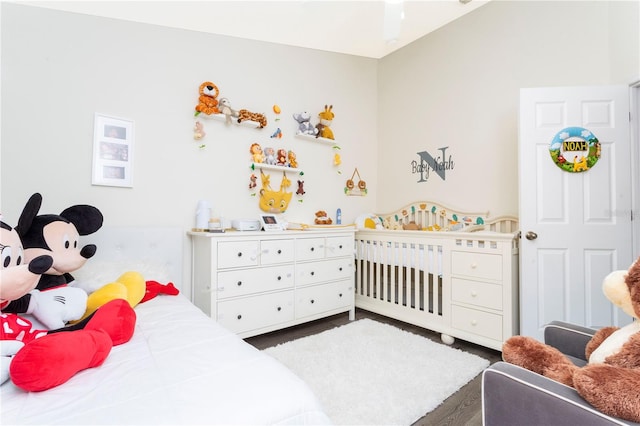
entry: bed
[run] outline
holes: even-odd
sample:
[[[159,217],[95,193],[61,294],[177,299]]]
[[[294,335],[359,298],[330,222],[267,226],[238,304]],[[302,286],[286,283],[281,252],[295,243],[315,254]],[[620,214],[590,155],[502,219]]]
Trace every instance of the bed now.
[[[133,338],[123,345],[114,347],[104,364],[99,367],[82,371],[60,386],[38,393],[26,393],[8,382],[0,387],[1,412],[0,424],[128,424],[135,425],[154,424],[330,424],[315,396],[301,379],[277,361],[247,343],[209,318],[191,303],[184,294],[173,295],[160,295],[136,306],[137,321]],[[83,244],[94,241],[98,247],[97,255],[73,275],[88,289],[106,280],[113,280],[120,271],[134,269],[144,274],[145,278],[163,283],[172,282],[180,289],[182,278],[182,252],[184,232],[177,228],[106,228],[83,240]]]
[[[441,333],[445,343],[452,343],[456,337],[488,347],[500,350],[504,340],[518,333],[518,247],[519,235],[517,218],[510,216],[491,217],[488,212],[467,212],[455,210],[433,201],[419,201],[404,206],[390,213],[370,215],[369,226],[359,225],[356,234],[356,288],[355,301],[356,307],[414,324]]]

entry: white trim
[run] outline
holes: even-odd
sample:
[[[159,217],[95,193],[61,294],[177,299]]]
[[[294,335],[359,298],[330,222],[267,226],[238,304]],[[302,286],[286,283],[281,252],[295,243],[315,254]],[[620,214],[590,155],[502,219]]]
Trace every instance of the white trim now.
[[[632,162],[631,173],[631,185],[633,220],[632,225],[633,232],[632,239],[634,259],[640,257],[640,169],[638,166],[640,163],[640,77],[630,84],[630,145]]]
[[[578,408],[591,413],[596,416],[604,418],[616,424],[624,426],[628,424],[618,419],[605,414],[595,409],[585,400],[585,404],[581,404],[547,389],[541,387],[514,376],[512,374],[495,369],[487,369],[483,371],[483,386],[484,384],[484,377],[488,372],[498,374],[531,388],[539,391],[557,399],[560,399]],[[563,386],[574,391],[576,395],[582,398],[575,389],[561,383],[545,377],[545,379]],[[484,390],[482,393],[483,425],[484,423],[484,414],[485,410],[484,403]],[[534,372],[512,364],[508,364],[528,372],[544,377]]]

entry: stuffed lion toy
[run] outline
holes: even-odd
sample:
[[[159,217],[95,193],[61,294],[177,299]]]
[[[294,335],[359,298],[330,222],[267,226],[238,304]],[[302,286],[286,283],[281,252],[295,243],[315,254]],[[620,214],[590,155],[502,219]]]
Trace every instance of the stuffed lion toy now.
[[[220,113],[218,106],[218,102],[217,98],[219,94],[219,90],[217,86],[212,82],[206,81],[201,84],[199,88],[199,100],[198,104],[195,108],[196,112],[195,114],[196,116],[201,113],[204,113],[208,115]]]
[[[583,367],[576,366],[558,350],[530,337],[515,336],[507,340],[502,348],[504,360],[572,387],[595,408],[608,415],[640,423],[640,258],[638,258],[628,270],[614,271],[603,280],[603,292],[610,301],[636,320],[623,328],[613,327],[605,327],[597,331],[586,346],[585,353],[588,364]]]

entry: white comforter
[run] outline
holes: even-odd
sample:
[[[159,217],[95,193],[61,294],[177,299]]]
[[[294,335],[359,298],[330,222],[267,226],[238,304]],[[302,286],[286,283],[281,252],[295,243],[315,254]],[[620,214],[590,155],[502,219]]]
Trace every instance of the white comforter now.
[[[0,387],[0,424],[111,424],[152,425],[171,424],[179,425],[214,424],[330,424],[315,397],[305,383],[279,362],[251,346],[207,317],[183,296],[161,295],[136,307],[137,323],[134,335],[130,342],[114,348],[102,366],[81,372],[61,386],[39,393],[26,393],[8,382]]]

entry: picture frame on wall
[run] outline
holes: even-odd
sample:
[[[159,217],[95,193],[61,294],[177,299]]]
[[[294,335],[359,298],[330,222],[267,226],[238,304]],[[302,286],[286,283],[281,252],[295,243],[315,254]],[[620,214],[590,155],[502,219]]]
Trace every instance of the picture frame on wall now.
[[[95,113],[92,178],[92,184],[97,185],[123,187],[133,187],[133,156],[134,134],[134,122],[131,120]]]

